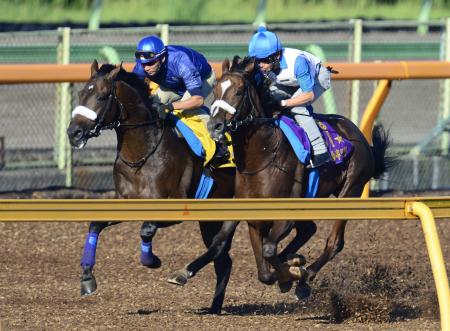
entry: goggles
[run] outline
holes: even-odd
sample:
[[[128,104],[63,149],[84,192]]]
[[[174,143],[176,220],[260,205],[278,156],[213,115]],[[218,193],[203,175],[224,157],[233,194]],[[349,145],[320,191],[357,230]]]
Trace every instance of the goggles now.
[[[277,54],[273,54],[265,58],[260,59],[256,59],[256,64],[262,63],[266,64],[270,64],[275,63],[278,61]]]
[[[151,65],[158,61],[161,54],[161,53],[150,52],[144,51],[136,51],[135,54],[135,58],[138,60],[145,61],[141,63],[144,65]]]
[[[135,54],[135,58],[138,59],[143,59],[148,60],[154,58],[157,54],[158,53],[143,51],[136,51]]]

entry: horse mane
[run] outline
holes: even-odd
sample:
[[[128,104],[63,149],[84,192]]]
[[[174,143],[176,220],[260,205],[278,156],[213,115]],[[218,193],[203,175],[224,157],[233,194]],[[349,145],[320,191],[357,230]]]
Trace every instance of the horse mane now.
[[[136,89],[139,94],[146,105],[150,108],[151,102],[151,97],[148,92],[149,88],[148,84],[144,81],[136,74],[132,72],[127,71],[121,67],[116,79],[124,82]],[[98,77],[102,77],[106,75],[116,68],[116,66],[111,64],[103,64],[97,72]]]

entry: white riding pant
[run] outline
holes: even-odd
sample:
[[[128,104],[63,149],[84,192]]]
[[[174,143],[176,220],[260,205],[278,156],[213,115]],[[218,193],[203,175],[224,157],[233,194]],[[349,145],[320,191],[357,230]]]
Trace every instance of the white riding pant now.
[[[160,86],[157,91],[154,100],[165,104],[170,103],[177,101],[182,101],[186,100],[191,97],[190,93],[186,91],[183,96],[181,96],[169,89]],[[204,105],[210,109],[211,105],[214,102],[213,87],[216,81],[216,77],[214,71],[212,70],[210,75],[206,79],[202,80],[202,84],[201,88],[202,92],[202,96],[205,98]],[[183,110],[183,114],[194,116],[194,115],[201,119],[204,123],[206,127],[210,119],[209,113],[205,109],[200,108],[196,109],[188,110]]]

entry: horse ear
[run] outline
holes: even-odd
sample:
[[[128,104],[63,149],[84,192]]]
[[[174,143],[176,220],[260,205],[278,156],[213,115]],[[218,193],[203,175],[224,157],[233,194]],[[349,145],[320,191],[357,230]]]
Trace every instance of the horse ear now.
[[[222,73],[228,72],[230,67],[230,62],[228,58],[225,58],[222,64]]]
[[[235,55],[232,62],[232,67],[234,67],[241,62],[241,58],[237,55]]]
[[[255,65],[255,61],[253,60],[251,61],[247,64],[246,65],[244,70],[246,74],[250,74],[254,71]]]
[[[119,66],[117,67],[110,72],[106,77],[107,79],[112,81],[113,80],[116,78],[121,69],[121,66]]]
[[[98,63],[96,59],[95,58],[91,66],[91,77],[98,71],[99,67],[98,68]]]

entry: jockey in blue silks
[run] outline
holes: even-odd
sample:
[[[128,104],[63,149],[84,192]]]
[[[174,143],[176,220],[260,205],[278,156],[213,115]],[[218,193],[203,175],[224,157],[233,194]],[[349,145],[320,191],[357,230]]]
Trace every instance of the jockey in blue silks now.
[[[181,109],[185,111],[192,111],[200,116],[205,115],[209,115],[207,109],[200,109],[204,106],[206,99],[212,98],[212,89],[216,80],[214,72],[204,56],[192,49],[186,47],[171,45],[165,46],[162,40],[154,35],[150,35],[140,40],[137,46],[135,54],[136,62],[133,72],[143,79],[147,78],[159,85],[155,99],[161,104],[156,108],[164,119],[167,114],[175,109]]]
[[[181,109],[185,115],[195,116],[201,119],[206,127],[210,117],[209,108],[214,100],[213,89],[216,79],[214,72],[204,56],[191,48],[175,45],[165,46],[162,40],[154,34],[140,40],[136,48],[135,55],[136,63],[133,72],[143,79],[148,79],[160,85],[153,100],[158,103],[154,105],[163,119],[175,109]],[[217,144],[215,158],[221,160],[227,159],[228,153],[227,148],[223,142]]]
[[[301,50],[290,48],[283,48],[276,34],[269,31],[264,27],[260,27],[250,40],[249,47],[249,55],[255,58],[260,70],[256,76],[257,81],[267,87],[270,98],[277,106],[290,112],[296,121],[305,131],[311,143],[312,149],[311,167],[319,167],[331,161],[331,157],[328,151],[323,138],[315,121],[312,116],[312,103],[320,97],[331,85],[330,69],[322,66],[320,59],[309,53]]]

